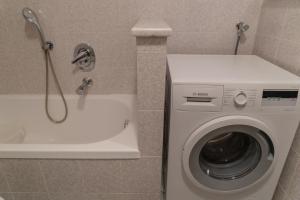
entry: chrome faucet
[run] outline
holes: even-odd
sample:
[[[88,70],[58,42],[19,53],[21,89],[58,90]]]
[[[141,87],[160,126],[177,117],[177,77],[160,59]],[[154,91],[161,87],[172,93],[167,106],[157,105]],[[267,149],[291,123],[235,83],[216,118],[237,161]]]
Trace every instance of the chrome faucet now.
[[[85,78],[82,80],[82,84],[77,88],[76,93],[79,95],[86,95],[89,87],[91,87],[93,84],[93,80],[90,78]]]
[[[236,25],[237,29],[237,33],[239,37],[240,36],[250,28],[250,26],[249,25],[244,23],[245,22],[240,22]]]
[[[73,57],[72,64],[77,64],[75,65],[79,67],[79,69],[85,72],[87,72],[91,71],[95,68],[96,56],[93,48],[87,44],[83,43],[77,45],[74,51]]]
[[[85,60],[83,59],[89,59],[90,55],[90,51],[87,49],[83,49],[82,51],[77,54],[79,55],[76,55],[72,61],[72,64],[76,64],[78,62],[82,60],[84,62]]]
[[[249,25],[244,23],[245,22],[238,22],[240,23],[236,24],[237,32],[237,38],[235,50],[235,55],[239,54],[238,53],[238,51],[241,39],[243,35],[250,27]]]

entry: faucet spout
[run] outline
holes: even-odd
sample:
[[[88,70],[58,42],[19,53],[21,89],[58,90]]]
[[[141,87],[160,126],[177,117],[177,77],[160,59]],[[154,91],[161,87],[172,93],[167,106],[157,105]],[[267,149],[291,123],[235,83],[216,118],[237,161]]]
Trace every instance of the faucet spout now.
[[[82,84],[77,88],[76,93],[79,95],[86,95],[88,91],[88,88],[92,86],[93,84],[93,80],[90,78],[85,78],[82,80]]]

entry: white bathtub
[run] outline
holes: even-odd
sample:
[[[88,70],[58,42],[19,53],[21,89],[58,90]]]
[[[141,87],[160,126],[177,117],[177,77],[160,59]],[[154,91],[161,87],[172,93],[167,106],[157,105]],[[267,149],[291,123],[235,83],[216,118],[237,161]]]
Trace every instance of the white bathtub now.
[[[47,119],[44,109],[44,95],[0,95],[0,158],[43,158],[47,159],[51,158],[58,159],[132,159],[140,157],[137,139],[137,128],[135,106],[135,95],[89,95],[85,98],[74,95],[66,96],[69,109],[69,115],[67,121],[61,124],[54,124]],[[50,113],[59,118],[63,115],[63,105],[58,96],[50,96]]]

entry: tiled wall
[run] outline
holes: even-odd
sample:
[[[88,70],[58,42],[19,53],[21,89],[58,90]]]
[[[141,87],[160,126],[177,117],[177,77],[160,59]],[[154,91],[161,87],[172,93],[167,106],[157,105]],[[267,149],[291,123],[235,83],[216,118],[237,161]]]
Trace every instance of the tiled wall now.
[[[137,160],[125,160],[121,161],[115,160],[47,160],[23,160],[19,159],[13,160],[1,160],[0,195],[7,200],[159,200],[160,164],[160,158],[150,157]]]
[[[150,38],[137,38],[137,77],[138,87],[137,94],[138,98],[139,136],[139,142],[142,158],[135,160],[40,160],[18,159],[0,159],[0,195],[8,200],[114,200],[160,200],[162,142],[163,126],[164,85],[166,61],[166,37],[158,38]]]
[[[254,50],[254,54],[258,55],[300,76],[300,0],[265,0],[262,9],[261,17],[260,17],[256,41]],[[291,150],[283,172],[280,179],[278,188],[273,200],[299,200],[300,198],[300,130],[299,130]]]
[[[53,59],[59,78],[66,93],[73,93],[83,77],[90,76],[96,81],[90,93],[137,93],[139,100],[138,110],[139,120],[139,136],[142,159],[138,160],[114,160],[108,161],[98,160],[13,160],[9,159],[0,161],[0,194],[10,200],[83,200],[158,200],[160,189],[161,150],[163,121],[163,81],[165,68],[166,39],[161,38],[148,40],[138,39],[136,48],[136,39],[130,35],[130,29],[141,16],[148,17],[162,17],[170,24],[175,32],[168,42],[168,52],[173,53],[197,53],[230,54],[234,51],[236,33],[235,24],[241,20],[250,24],[251,28],[246,34],[247,40],[241,44],[241,53],[251,53],[253,48],[257,23],[262,0],[119,0],[0,0],[0,93],[44,93],[44,63],[37,36],[24,22],[21,12],[22,7],[27,6],[39,11],[40,21],[48,38],[53,40],[55,44]],[[90,43],[95,49],[97,56],[97,62],[95,71],[88,73],[74,72],[74,66],[70,64],[74,46],[81,42]]]
[[[250,53],[252,50],[259,12],[262,0],[150,0],[37,0],[0,0],[0,64],[1,68],[0,79],[0,93],[44,93],[44,61],[38,37],[25,22],[22,16],[21,11],[24,6],[30,7],[37,11],[47,38],[54,41],[53,61],[65,93],[73,93],[84,76],[94,77],[95,83],[90,92],[95,93],[136,93],[136,71],[135,38],[130,35],[130,29],[141,16],[148,17],[160,17],[165,19],[175,31],[169,42],[169,53],[221,53],[229,54],[233,53],[236,34],[235,24],[241,19],[250,24],[251,28],[247,34],[247,41],[241,45],[241,53]],[[90,43],[95,49],[97,58],[96,69],[91,73],[74,72],[75,66],[70,64],[75,46],[82,42]]]
[[[246,37],[242,39],[239,51],[240,54],[250,54],[252,53],[260,10],[263,0],[171,0],[166,2],[166,6],[165,11],[167,15],[164,18],[174,30],[174,32],[168,42],[168,53],[217,54],[233,54],[236,40],[236,29],[235,25],[240,21],[243,21],[251,26],[245,35]]]
[[[74,93],[75,89],[80,85],[83,77],[88,76],[92,77],[95,83],[89,92],[94,93],[136,93],[136,69],[135,38],[131,36],[129,31],[133,23],[126,20],[121,15],[125,10],[121,4],[122,1],[114,0],[30,0],[0,0],[0,41],[1,45],[0,52],[0,66],[2,72],[0,75],[0,93],[44,93],[45,66],[42,52],[40,46],[38,35],[34,32],[30,26],[26,24],[21,12],[23,7],[27,6],[35,10],[38,14],[46,36],[48,40],[53,40],[55,47],[53,53],[53,60],[58,76],[63,88],[66,93]],[[74,70],[76,66],[71,64],[73,53],[75,46],[82,42],[86,42],[92,45],[96,52],[96,66],[95,70],[89,73],[85,73]]]

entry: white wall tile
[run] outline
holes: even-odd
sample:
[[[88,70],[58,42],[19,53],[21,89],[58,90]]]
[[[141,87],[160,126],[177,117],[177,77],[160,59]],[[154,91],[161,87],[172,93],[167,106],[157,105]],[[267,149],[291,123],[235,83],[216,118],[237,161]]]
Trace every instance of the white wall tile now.
[[[137,63],[137,71],[138,75],[137,79],[138,85],[138,108],[141,110],[163,110],[164,106],[164,100],[165,84],[164,86],[166,67],[166,55],[161,53],[138,53]]]
[[[79,192],[84,191],[83,182],[83,177],[78,164],[77,161],[69,160],[43,160],[41,161],[40,161],[43,174],[47,184],[48,192],[65,193]]]
[[[164,116],[164,112],[162,111],[139,111],[138,114],[139,123],[138,124],[139,142],[139,146],[143,156],[161,156],[162,154],[162,148],[163,130]]]
[[[39,163],[39,161],[35,160],[28,160],[16,159],[12,160],[8,159],[5,159],[1,160],[1,170],[2,172],[6,177],[11,192],[45,192],[47,191],[46,184],[44,180],[43,176]]]
[[[122,183],[121,191],[125,193],[160,193],[161,177],[160,179],[161,173],[161,157],[150,157],[148,158],[143,158],[138,160],[134,160],[122,161],[121,164],[122,172],[121,170],[122,175],[121,175],[123,180]]]
[[[53,40],[55,44],[55,48],[53,52],[53,61],[63,88],[66,93],[73,93],[78,85],[78,79],[72,72],[74,66],[70,64],[74,47],[81,42],[88,42],[95,48],[97,59],[96,68],[105,68],[108,63],[119,66],[134,67],[136,63],[134,37],[130,37],[130,29],[140,17],[162,17],[172,26],[175,32],[183,32],[187,34],[175,36],[171,39],[170,52],[191,53],[232,54],[236,33],[235,25],[240,19],[250,24],[249,39],[241,48],[241,53],[248,53],[252,51],[254,33],[262,0],[239,0],[219,1],[197,0],[157,0],[153,1],[143,0],[93,0],[82,2],[82,0],[66,1],[57,0],[53,1],[47,0],[43,1],[33,0],[3,0],[0,14],[7,20],[1,20],[0,41],[1,45],[0,52],[0,63],[1,69],[8,65],[10,70],[2,70],[0,82],[0,93],[44,93],[44,62],[40,48],[38,35],[26,24],[21,12],[23,7],[27,6],[33,8],[38,14],[47,38]],[[109,73],[105,78],[116,81],[116,86],[109,85],[103,89],[98,87],[95,93],[106,93],[111,89],[116,92],[125,93],[135,93],[136,82],[127,82],[129,90],[124,90],[124,81]],[[90,72],[99,81],[99,85],[103,85],[100,79],[102,75],[95,72]],[[80,78],[87,74],[81,73]],[[191,35],[187,32],[197,32]],[[196,48],[191,45],[191,43],[196,45]]]
[[[300,37],[299,33],[300,9],[300,0],[265,0],[262,8],[262,12],[260,17],[254,50],[254,54],[258,55],[266,59],[295,74],[300,75],[300,62],[299,58],[300,54]],[[299,199],[299,188],[300,184],[299,179],[300,174],[299,165],[299,131],[298,131],[291,150],[280,179],[280,186],[277,190],[274,199],[279,200],[294,200]],[[282,194],[286,192],[286,196]]]

